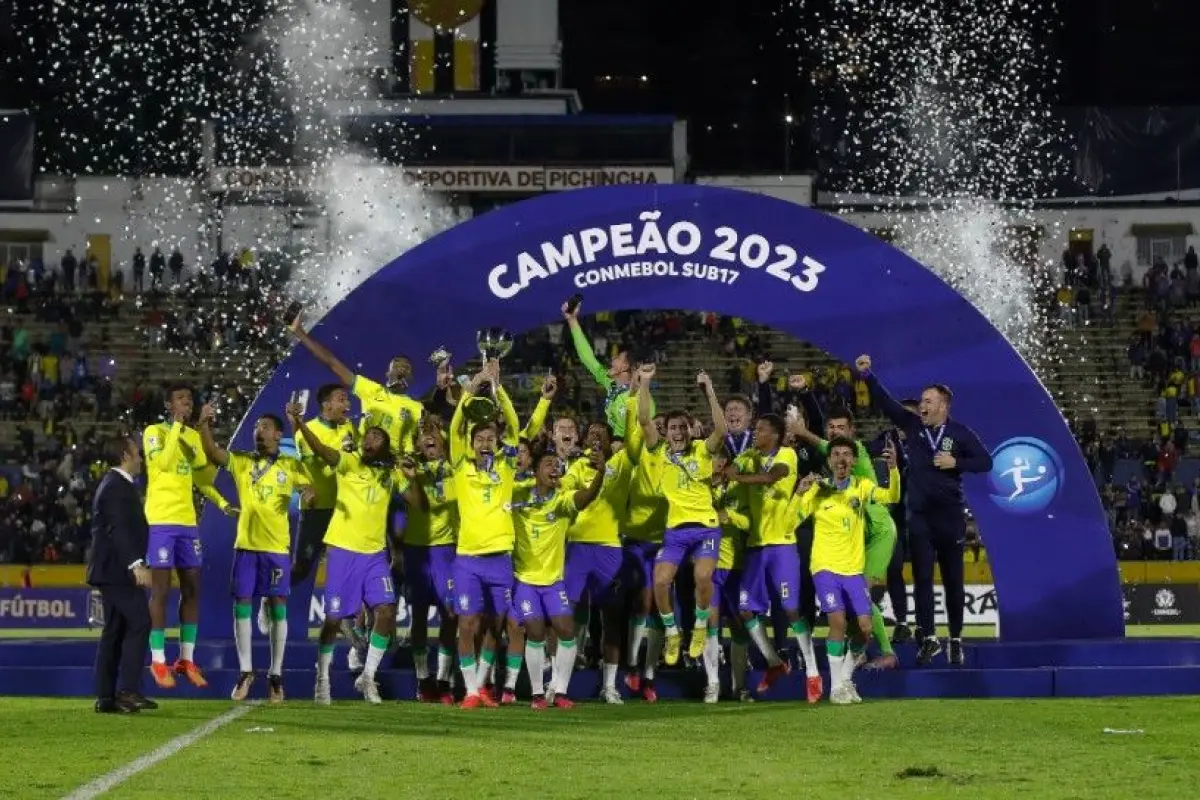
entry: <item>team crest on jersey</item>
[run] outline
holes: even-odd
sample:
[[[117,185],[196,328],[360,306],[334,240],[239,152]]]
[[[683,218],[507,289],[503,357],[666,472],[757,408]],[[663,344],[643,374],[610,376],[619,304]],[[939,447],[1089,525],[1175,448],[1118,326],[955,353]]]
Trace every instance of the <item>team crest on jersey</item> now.
[[[947,437],[942,441],[941,448],[942,451],[947,453],[951,451],[954,445],[954,439]]]
[[[550,512],[547,516],[547,521],[553,523],[556,519],[556,514],[552,512]]]
[[[287,474],[281,470],[277,472],[277,480],[278,484],[283,485],[287,482]]]
[[[157,556],[160,563],[168,563],[170,554],[169,551],[166,547],[160,547],[157,551]]]
[[[615,467],[609,466],[605,466],[605,479],[607,480],[616,477],[616,471]]]

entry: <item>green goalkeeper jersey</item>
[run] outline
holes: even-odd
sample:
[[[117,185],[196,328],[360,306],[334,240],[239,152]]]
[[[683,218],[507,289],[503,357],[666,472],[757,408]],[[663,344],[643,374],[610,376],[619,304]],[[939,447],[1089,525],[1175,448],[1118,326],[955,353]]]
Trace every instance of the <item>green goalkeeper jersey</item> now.
[[[623,439],[626,434],[629,389],[628,385],[620,383],[610,376],[607,369],[598,361],[581,327],[571,326],[571,335],[577,356],[584,367],[605,392],[604,406],[606,421],[614,437]],[[655,407],[652,399],[651,404],[651,416],[655,416]]]

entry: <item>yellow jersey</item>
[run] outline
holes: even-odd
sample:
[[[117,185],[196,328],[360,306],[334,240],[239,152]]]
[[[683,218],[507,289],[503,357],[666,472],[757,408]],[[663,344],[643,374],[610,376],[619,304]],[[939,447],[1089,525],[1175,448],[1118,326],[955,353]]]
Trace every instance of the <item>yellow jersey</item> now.
[[[751,523],[747,510],[746,486],[730,483],[711,488],[713,506],[719,512],[724,511],[728,520],[721,525],[721,540],[716,568],[729,570],[742,569],[747,536]]]
[[[313,487],[315,496],[311,507],[315,509],[335,509],[337,482],[335,469],[314,453],[302,435],[296,437],[296,447],[299,456],[308,473],[309,484]],[[353,423],[347,419],[335,425],[327,422],[320,416],[308,421],[307,426],[322,444],[343,453],[347,445],[354,446],[358,441]]]
[[[494,457],[491,471],[479,469],[473,460],[463,457],[453,471],[453,489],[457,502],[460,521],[456,552],[466,555],[483,555],[497,553],[512,553],[514,546],[515,530],[511,508],[516,482],[516,450],[506,446]]]
[[[796,526],[810,515],[814,520],[814,535],[811,559],[811,573],[826,571],[845,576],[861,575],[865,569],[865,556],[866,506],[870,503],[894,504],[900,499],[900,476],[898,470],[894,468],[889,471],[889,486],[884,489],[868,479],[850,477],[844,488],[839,488],[830,480],[820,480],[802,494],[794,495],[790,503],[790,512]]]
[[[285,554],[290,552],[291,537],[288,511],[292,495],[298,487],[308,484],[305,470],[298,460],[284,457],[266,458],[253,453],[229,452],[227,469],[234,482],[238,497],[240,510],[234,548],[259,552]]]
[[[563,579],[566,535],[576,510],[573,493],[560,489],[547,497],[539,497],[534,489],[515,493],[512,506],[515,525],[514,578],[524,583],[537,586],[548,586]]]
[[[196,526],[197,522],[193,493],[194,473],[208,466],[197,431],[180,423],[148,425],[143,434],[143,449],[145,454],[147,481],[145,512],[149,525],[169,525]]]
[[[418,546],[454,545],[458,536],[459,517],[453,478],[449,465],[445,460],[421,463],[418,473],[418,481],[428,500],[430,508],[426,511],[418,506],[410,506],[407,511],[403,537],[403,544]]]
[[[667,502],[662,491],[661,450],[644,450],[634,471],[631,483],[627,519],[623,532],[627,538],[645,542],[661,543],[667,523]]]
[[[579,513],[567,532],[567,541],[616,547],[620,546],[621,524],[625,519],[635,467],[625,448],[610,456],[604,467],[605,473],[601,489],[595,500]],[[597,473],[585,457],[573,462],[562,480],[560,489],[571,493],[590,487]]]
[[[673,529],[689,525],[716,528],[718,524],[716,512],[713,508],[711,491],[712,457],[704,440],[691,441],[680,453],[671,452],[666,441],[660,441],[654,449],[659,455],[659,468],[662,474],[660,486],[667,503],[666,528]]]
[[[739,472],[745,474],[764,474],[769,472],[777,465],[786,466],[787,476],[773,484],[743,484],[746,492],[751,523],[747,542],[749,546],[792,544],[796,542],[794,514],[788,512],[788,507],[797,482],[798,460],[794,448],[781,446],[774,454],[766,455],[755,449],[751,449],[744,453],[735,462]]]
[[[360,453],[342,452],[336,470],[336,504],[323,541],[327,545],[358,553],[375,554],[387,548],[388,508],[393,491],[404,491],[406,482],[401,474],[393,468],[363,464]]]
[[[363,414],[359,429],[360,436],[370,427],[378,427],[384,430],[389,436],[393,452],[397,454],[415,452],[417,435],[424,408],[422,404],[405,394],[394,392],[362,375],[356,375],[352,387],[352,392],[360,400]]]

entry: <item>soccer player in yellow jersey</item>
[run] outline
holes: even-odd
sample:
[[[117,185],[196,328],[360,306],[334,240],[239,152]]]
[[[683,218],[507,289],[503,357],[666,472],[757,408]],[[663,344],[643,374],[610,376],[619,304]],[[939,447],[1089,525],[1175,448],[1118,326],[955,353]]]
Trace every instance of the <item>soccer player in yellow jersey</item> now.
[[[415,507],[409,510],[402,536],[402,554],[405,576],[405,592],[412,616],[410,637],[414,667],[418,683],[418,701],[453,704],[450,681],[454,660],[456,633],[451,575],[459,526],[459,518],[452,472],[446,458],[444,438],[439,430],[426,428],[420,438],[422,461],[418,467],[417,482],[428,499],[428,510]],[[428,620],[430,607],[439,608],[441,616],[436,680],[429,675]]]
[[[655,373],[654,364],[640,367],[638,413],[645,436],[645,449],[658,459],[662,492],[667,502],[667,518],[662,547],[655,558],[654,575],[654,595],[665,632],[665,660],[668,665],[675,665],[680,658],[681,634],[674,617],[671,590],[679,565],[687,558],[692,558],[695,583],[695,622],[689,654],[693,659],[701,657],[705,644],[709,612],[713,595],[713,574],[719,550],[720,532],[717,513],[713,507],[711,494],[712,456],[724,447],[725,425],[723,412],[708,375],[701,371],[696,382],[704,389],[709,404],[713,430],[706,440],[693,440],[690,435],[688,414],[673,412],[666,415],[667,436],[661,439],[650,415],[651,403],[649,384]]]
[[[632,597],[632,603],[625,683],[629,691],[651,703],[657,700],[654,678],[664,641],[663,628],[654,613],[653,577],[655,556],[661,546],[666,523],[667,504],[661,490],[662,474],[659,455],[645,451],[644,434],[640,434],[642,444],[631,482],[627,517],[622,524],[624,559],[620,583]],[[662,416],[656,416],[652,418],[660,437],[665,437],[666,429]],[[638,396],[641,380],[640,371],[634,373],[630,392]],[[646,647],[642,674],[637,671],[643,643]]]
[[[714,596],[709,614],[707,636],[703,658],[707,681],[704,700],[707,704],[719,701],[719,632],[722,622],[728,623],[731,632],[730,659],[731,695],[742,701],[754,700],[745,689],[745,680],[748,669],[748,639],[740,614],[740,598],[746,537],[751,525],[745,486],[728,481],[725,468],[731,463],[732,449],[727,440],[725,448],[713,457],[712,498],[721,528],[720,549],[713,578]]]
[[[307,625],[309,603],[312,593],[312,578],[322,550],[325,532],[334,513],[337,482],[335,471],[301,438],[295,442],[300,461],[306,470],[309,483],[315,492],[311,506],[301,511],[291,571],[291,593],[303,596],[303,624]],[[357,445],[357,435],[353,424],[347,417],[350,407],[349,395],[342,384],[325,384],[318,389],[316,397],[320,413],[308,422],[309,430],[325,445],[341,451],[353,450]]]
[[[150,528],[146,560],[153,573],[149,605],[151,624],[151,673],[159,688],[172,688],[175,683],[174,674],[182,674],[197,687],[207,687],[207,682],[193,660],[199,608],[201,552],[193,490],[194,485],[224,512],[232,516],[238,511],[225,501],[212,485],[214,471],[205,459],[198,433],[186,424],[194,412],[191,388],[176,383],[168,387],[166,398],[167,422],[149,426],[143,434],[147,481],[145,512]],[[167,667],[165,653],[166,605],[171,586],[171,570],[177,573],[180,590],[180,655],[173,667]]]
[[[603,616],[602,667],[601,699],[610,704],[623,703],[616,683],[623,633],[622,626],[625,595],[618,591],[620,573],[624,561],[620,530],[626,516],[635,469],[641,454],[643,437],[639,425],[630,426],[624,448],[614,453],[609,428],[603,422],[593,422],[588,427],[585,441],[589,458],[574,461],[562,479],[562,487],[569,492],[584,489],[599,475],[603,481],[599,497],[576,517],[567,532],[565,587],[574,612],[577,643],[582,643],[589,625],[589,608],[599,609]],[[637,392],[625,399],[631,419],[637,420]]]
[[[387,542],[388,508],[393,492],[399,491],[411,505],[426,505],[425,496],[415,481],[415,464],[403,459],[398,468],[387,433],[378,427],[367,428],[359,452],[344,452],[327,445],[302,421],[298,404],[288,404],[287,415],[293,427],[317,456],[336,470],[337,504],[325,535],[326,557],[326,587],[325,620],[320,633],[315,701],[320,704],[330,703],[329,671],[335,642],[342,620],[354,616],[364,605],[373,612],[374,622],[363,670],[354,686],[370,704],[382,703],[374,676],[389,645],[395,628],[396,600]]]
[[[464,708],[497,705],[491,695],[480,692],[495,660],[495,650],[510,603],[513,578],[512,555],[515,535],[511,505],[515,482],[519,421],[509,396],[500,383],[499,361],[491,360],[465,387],[450,424],[450,455],[460,520],[460,527],[452,573],[455,600],[459,617],[458,643],[459,663],[466,689]],[[477,424],[468,430],[463,410],[469,400],[486,383],[493,385],[504,422],[503,440],[495,422]],[[482,632],[482,645],[476,660],[476,639]]]
[[[282,420],[272,414],[263,414],[256,422],[254,430],[255,449],[253,453],[231,452],[219,446],[213,438],[212,425],[215,415],[213,405],[204,405],[199,416],[199,431],[204,452],[210,463],[227,469],[234,481],[241,510],[238,521],[231,584],[234,601],[235,640],[240,674],[232,694],[234,701],[246,700],[253,682],[251,617],[254,597],[269,599],[270,607],[270,667],[268,671],[268,698],[273,703],[283,702],[282,667],[288,631],[287,602],[290,585],[290,538],[289,505],[293,494],[299,489],[303,505],[313,499],[313,491],[299,460],[280,457],[280,442],[284,430]]]
[[[871,635],[871,602],[865,577],[867,506],[871,503],[891,504],[899,501],[900,479],[894,448],[890,444],[884,453],[889,467],[888,488],[879,487],[869,479],[854,476],[853,470],[857,454],[856,441],[843,437],[836,437],[829,442],[829,464],[832,480],[816,480],[815,476],[807,476],[789,503],[789,511],[796,524],[811,516],[814,521],[812,568],[818,601],[828,620],[829,628],[826,645],[831,680],[830,699],[835,705],[861,701],[852,682],[854,659],[846,656],[847,610],[855,616],[858,629],[867,640]]]
[[[605,477],[603,454],[595,450],[589,457],[593,475],[586,486],[575,490],[559,491],[562,469],[557,455],[550,451],[537,451],[534,456],[535,486],[514,492],[511,508],[515,513],[514,587],[511,604],[513,620],[524,632],[526,664],[531,686],[533,709],[545,709],[550,703],[559,708],[570,708],[573,704],[566,696],[576,656],[575,633],[567,587],[564,581],[566,537],[573,518],[591,505],[599,493]],[[553,682],[549,690],[542,695],[547,622],[558,639]]]
[[[796,541],[796,522],[787,509],[797,482],[798,464],[796,451],[783,445],[786,424],[777,416],[767,413],[755,423],[753,447],[742,455],[729,470],[729,479],[746,487],[751,520],[742,585],[740,608],[749,635],[769,663],[758,688],[759,692],[765,692],[780,677],[790,671],[790,665],[779,659],[767,636],[760,618],[772,608],[782,608],[805,664],[807,700],[811,703],[819,702],[824,692],[815,656],[811,633],[800,612],[800,559]]]

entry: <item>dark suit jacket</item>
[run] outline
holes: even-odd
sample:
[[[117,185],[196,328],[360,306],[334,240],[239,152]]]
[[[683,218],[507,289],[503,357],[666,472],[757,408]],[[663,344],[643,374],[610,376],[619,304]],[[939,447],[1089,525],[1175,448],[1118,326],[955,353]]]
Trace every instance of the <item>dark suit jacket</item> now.
[[[139,491],[126,477],[111,468],[102,479],[94,495],[91,521],[92,547],[87,569],[87,580],[90,585],[135,585],[129,566],[145,557],[149,533],[148,525]]]

